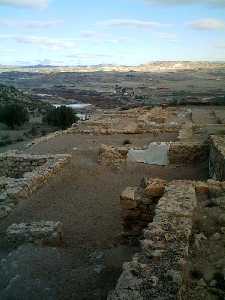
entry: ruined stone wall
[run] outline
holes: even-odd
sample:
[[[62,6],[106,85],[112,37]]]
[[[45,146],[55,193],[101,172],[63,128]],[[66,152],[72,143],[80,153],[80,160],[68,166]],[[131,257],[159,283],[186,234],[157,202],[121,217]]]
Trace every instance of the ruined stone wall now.
[[[125,263],[123,267],[123,271],[114,290],[108,296],[107,300],[135,300],[139,299],[146,300],[152,299],[163,300],[173,300],[179,298],[182,292],[182,288],[185,284],[185,273],[189,244],[189,239],[191,234],[193,213],[197,204],[195,189],[192,183],[187,181],[174,181],[167,185],[164,195],[160,198],[155,210],[155,215],[153,220],[144,231],[144,239],[142,243],[142,251],[134,256],[132,262]]]
[[[163,179],[153,179],[143,178],[140,187],[127,187],[122,193],[120,197],[120,204],[122,211],[122,215],[123,235],[127,237],[139,236],[144,228],[152,221],[154,216],[155,208],[159,199],[163,194],[165,189],[166,183]]]
[[[209,145],[205,144],[193,142],[172,142],[168,144],[168,164],[188,164],[204,162],[208,162],[209,150]],[[143,149],[135,148],[130,145],[121,147],[116,147],[105,145],[101,145],[99,152],[99,162],[108,165],[118,165],[121,163],[126,161],[128,157],[129,150],[144,150],[148,151],[149,148]],[[135,162],[134,158],[132,161]]]
[[[15,206],[21,199],[26,198],[34,191],[46,182],[48,179],[50,177],[59,171],[70,159],[71,155],[64,154],[40,156],[38,155],[23,154],[15,152],[9,152],[0,155],[3,170],[1,170],[0,181],[0,219],[4,218],[13,210]],[[1,176],[4,174],[6,176]]]
[[[47,157],[45,156],[24,155],[23,154],[9,153],[8,153],[4,153],[0,154],[0,177],[2,176],[15,178],[22,177],[23,174],[27,172],[31,172],[36,168],[46,163],[47,161]]]
[[[211,178],[221,181],[225,180],[225,138],[220,136],[211,136],[210,139],[210,144],[209,163],[209,174]]]
[[[169,158],[169,162],[172,164],[178,164],[176,163],[184,164],[204,162],[208,161],[209,152],[209,148],[207,144],[192,142],[175,142],[170,144],[169,152],[168,154]]]

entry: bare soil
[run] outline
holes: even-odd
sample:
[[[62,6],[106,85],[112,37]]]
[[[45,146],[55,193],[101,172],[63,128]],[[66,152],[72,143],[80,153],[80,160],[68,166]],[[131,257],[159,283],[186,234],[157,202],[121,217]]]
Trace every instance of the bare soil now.
[[[133,163],[124,164],[118,170],[99,165],[97,161],[100,144],[122,145],[124,140],[128,139],[135,145],[143,146],[154,140],[168,141],[177,139],[174,135],[163,135],[156,137],[147,134],[145,135],[124,135],[102,136],[76,135],[67,135],[61,136],[35,146],[28,151],[36,154],[49,153],[72,153],[72,161],[58,174],[49,180],[47,184],[37,191],[28,199],[22,201],[8,218],[1,224],[0,241],[3,245],[3,235],[8,225],[17,222],[27,222],[43,220],[49,220],[62,221],[64,228],[64,239],[65,243],[58,251],[61,259],[55,261],[54,257],[46,255],[42,262],[46,273],[49,272],[49,283],[56,291],[57,296],[54,300],[59,299],[96,300],[105,299],[109,290],[113,288],[121,271],[122,263],[129,260],[133,254],[138,248],[124,245],[120,245],[118,238],[122,230],[121,226],[119,198],[121,191],[128,186],[136,186],[144,176],[164,178],[168,180],[177,179],[190,179],[195,180],[206,179],[208,175],[207,164],[191,166],[172,165],[167,167],[151,166]],[[5,253],[12,251],[12,245],[5,245]],[[39,278],[44,278],[44,271],[39,271]],[[35,263],[31,262],[30,269],[35,271]],[[57,273],[55,270],[57,263]],[[26,298],[17,298],[23,300]]]

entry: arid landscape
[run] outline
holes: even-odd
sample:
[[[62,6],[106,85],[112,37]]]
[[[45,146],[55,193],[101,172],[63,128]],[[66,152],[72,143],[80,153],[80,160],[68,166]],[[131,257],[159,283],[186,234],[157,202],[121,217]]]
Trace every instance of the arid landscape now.
[[[46,109],[53,104],[63,105],[72,104],[92,104],[75,110],[79,113],[88,115],[87,120],[81,120],[66,129],[51,129],[49,133],[33,135],[21,142],[13,142],[0,148],[0,244],[0,300],[53,299],[99,300],[152,299],[225,299],[225,259],[224,255],[225,231],[225,138],[224,65],[193,64],[180,70],[180,64],[170,65],[160,63],[153,69],[124,70],[90,71],[67,69],[59,70],[55,68],[28,70],[2,70],[0,81],[5,86],[13,86],[29,97],[31,116],[35,108],[39,118],[39,126],[46,126],[43,120]],[[24,101],[17,98],[15,102]],[[18,133],[18,128],[12,130]]]

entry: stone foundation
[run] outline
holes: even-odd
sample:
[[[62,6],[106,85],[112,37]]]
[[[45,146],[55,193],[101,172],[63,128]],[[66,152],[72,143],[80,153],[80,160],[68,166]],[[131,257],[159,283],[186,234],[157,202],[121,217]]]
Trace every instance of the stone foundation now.
[[[170,143],[169,154],[168,152],[169,159],[169,163],[172,164],[186,164],[203,162],[208,160],[209,152],[209,146],[206,144],[199,143],[195,142],[184,142],[186,143],[180,142]]]
[[[41,166],[45,164],[47,162],[48,158],[49,157],[44,156],[30,155],[19,154],[14,152],[7,152],[0,155],[0,177],[6,177],[17,178],[22,177],[24,173],[31,172],[36,168]]]
[[[138,187],[127,187],[122,193],[120,197],[120,202],[122,210],[122,214],[123,234],[126,236],[139,236],[144,228],[153,220],[156,205],[159,199],[163,194],[165,189],[166,183],[164,180],[158,179],[150,179],[144,178],[140,186]]]
[[[149,224],[144,233],[144,239],[142,242],[142,249],[141,253],[135,255],[132,261],[124,264],[122,273],[118,281],[116,288],[108,296],[107,300],[135,300],[139,299],[146,300],[152,299],[163,300],[173,300],[179,298],[182,293],[182,288],[185,284],[185,267],[188,254],[189,240],[191,234],[193,213],[197,203],[194,186],[191,182],[181,181],[175,181],[167,185],[164,195],[160,198],[156,207],[153,222]]]
[[[60,222],[46,221],[40,221],[42,222],[25,223],[17,224],[13,224],[9,226],[6,233],[7,237],[10,242],[18,243],[33,242],[31,243],[42,244],[54,245],[56,246],[61,244],[62,242],[63,234],[62,225]]]
[[[186,143],[178,142],[171,142],[169,143],[162,143],[164,144],[168,144],[168,149],[169,149],[167,154],[168,158],[168,164],[189,164],[203,162],[207,162],[209,154],[209,145],[205,144],[193,142],[184,142]],[[99,152],[99,162],[103,164],[110,165],[119,165],[119,164],[127,161],[129,154],[129,150],[145,150],[145,149],[135,148],[131,146],[115,147],[111,146],[101,145]],[[148,148],[146,148],[146,152],[148,152]]]
[[[220,136],[211,136],[210,139],[210,145],[209,164],[209,173],[211,178],[221,181],[225,180],[225,138]]]
[[[59,155],[46,155],[44,156],[24,154],[15,152],[8,152],[0,155],[1,173],[11,177],[4,176],[0,177],[0,219],[4,218],[12,211],[15,206],[21,199],[29,197],[30,194],[46,182],[48,178],[52,176],[56,173],[70,160],[71,156],[58,154]]]

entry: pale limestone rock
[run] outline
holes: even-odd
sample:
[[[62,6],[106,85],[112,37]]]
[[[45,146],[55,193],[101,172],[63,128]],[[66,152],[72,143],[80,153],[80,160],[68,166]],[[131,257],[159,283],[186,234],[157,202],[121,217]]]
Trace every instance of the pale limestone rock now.
[[[27,223],[13,224],[9,226],[6,233],[9,240],[15,242],[25,242],[44,243],[56,245],[59,245],[62,241],[63,232],[62,227],[62,223],[60,222],[46,221],[41,221],[39,222]]]
[[[122,193],[120,197],[120,201],[122,208],[127,209],[133,209],[137,207],[137,201],[135,199],[135,194],[137,190],[137,188],[135,187],[127,187]]]

